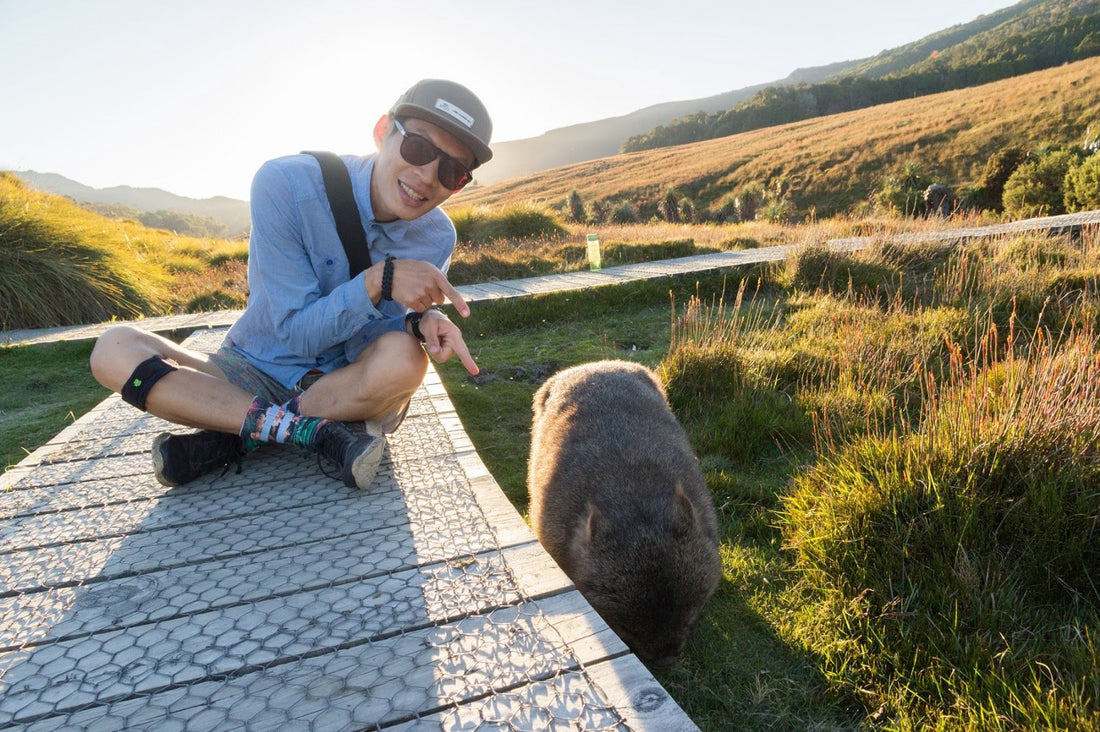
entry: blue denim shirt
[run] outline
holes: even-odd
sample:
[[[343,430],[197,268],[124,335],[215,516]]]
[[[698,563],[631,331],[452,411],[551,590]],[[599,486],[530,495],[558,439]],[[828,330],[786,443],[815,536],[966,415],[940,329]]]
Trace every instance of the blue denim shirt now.
[[[251,187],[251,231],[248,268],[249,296],[246,310],[228,332],[224,343],[240,352],[252,363],[290,389],[311,368],[328,372],[352,363],[368,344],[385,332],[403,329],[407,308],[391,300],[374,307],[367,292],[363,272],[349,280],[347,258],[339,238],[316,160],[310,155],[294,155],[268,161],[256,173]],[[455,228],[444,212],[437,208],[412,221],[375,222],[370,201],[370,181],[375,157],[345,156],[373,263],[383,261],[386,255],[427,261],[446,272],[456,241]]]

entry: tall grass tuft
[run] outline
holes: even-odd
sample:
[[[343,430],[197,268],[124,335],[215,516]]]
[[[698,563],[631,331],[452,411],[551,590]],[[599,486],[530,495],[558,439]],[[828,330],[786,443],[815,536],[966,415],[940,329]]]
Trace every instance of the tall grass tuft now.
[[[110,227],[96,226],[99,218],[58,197],[33,192],[12,174],[0,172],[0,329],[56,326],[136,317],[147,311],[161,308],[165,299],[161,288],[167,279],[159,266],[139,259],[123,257],[107,243]]]
[[[1085,323],[1100,324],[1097,311],[1100,291],[1100,231],[1091,226],[1082,232],[1076,241],[1067,236],[1047,237],[1037,234],[1008,238],[983,240],[967,244],[937,271],[933,288],[939,302],[967,307],[975,311],[989,311],[1003,327],[1014,317],[1023,328],[1035,328],[1040,321],[1057,330]]]
[[[482,244],[500,239],[556,239],[564,235],[566,230],[556,214],[547,209],[528,204],[511,204],[495,210],[483,207],[468,207],[449,209],[448,214],[455,226],[460,242]]]
[[[31,190],[12,174],[0,173],[0,329],[51,327],[225,307],[242,307],[247,295],[247,243],[239,240],[197,239],[145,227],[133,221],[112,220],[79,207],[63,197]]]
[[[801,409],[764,374],[753,369],[747,353],[767,343],[778,324],[780,312],[775,303],[754,297],[748,304],[744,300],[748,282],[743,279],[730,307],[722,297],[706,306],[699,297],[691,297],[681,313],[677,313],[673,304],[670,346],[659,367],[672,408],[689,427],[693,444],[698,452],[735,464],[748,465],[764,453],[774,453],[777,447],[803,443],[809,435],[809,423]]]
[[[991,324],[975,349],[952,348],[945,378],[919,371],[923,394],[921,421],[912,427],[905,420],[845,443],[830,444],[817,466],[796,478],[793,491],[785,498],[784,533],[807,594],[822,603],[828,618],[803,639],[823,657],[826,673],[841,684],[860,691],[907,727],[1013,728],[1036,726],[1073,726],[1089,715],[1088,689],[1079,685],[1094,675],[1098,656],[1089,634],[1100,614],[1100,473],[1100,346],[1095,331],[1086,329],[1056,340],[1037,329],[1025,345]]]

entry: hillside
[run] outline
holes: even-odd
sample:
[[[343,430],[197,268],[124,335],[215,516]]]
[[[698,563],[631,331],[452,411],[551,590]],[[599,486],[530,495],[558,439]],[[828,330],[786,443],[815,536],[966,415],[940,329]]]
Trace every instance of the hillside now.
[[[475,181],[480,185],[490,185],[536,172],[577,162],[616,155],[627,138],[650,131],[656,126],[693,114],[715,114],[748,100],[765,88],[778,85],[791,85],[819,82],[846,71],[863,60],[838,62],[822,66],[796,69],[784,79],[753,85],[703,98],[667,102],[646,107],[621,116],[581,123],[551,130],[539,136],[517,140],[493,143],[494,159],[476,172]]]
[[[923,94],[987,82],[1095,55],[1098,38],[1089,29],[1100,24],[1100,0],[1024,0],[1013,5],[866,58],[795,70],[785,78],[703,98],[658,104],[621,116],[552,130],[538,137],[495,144],[496,157],[475,176],[480,185],[490,185],[546,169],[617,154],[626,145],[628,150],[710,139],[762,126],[759,118],[798,112],[780,123]],[[897,80],[911,74],[913,79],[900,85],[907,88],[899,92]],[[641,145],[630,140],[656,137],[652,144]],[[1077,37],[1093,39],[1078,48]],[[812,109],[798,109],[808,101]],[[839,103],[836,89],[845,100]],[[859,104],[860,95],[869,99]]]
[[[820,83],[770,85],[748,100],[712,115],[700,112],[627,139],[620,150],[630,152],[712,139],[751,130],[936,93],[970,87],[1100,55],[1100,0],[1024,0],[1015,5],[944,30],[898,48],[887,50],[869,59],[848,65]]]
[[[118,186],[100,189],[88,186],[54,173],[41,173],[34,171],[16,171],[15,174],[31,187],[39,190],[65,196],[81,203],[104,204],[117,204],[145,212],[176,211],[216,220],[226,226],[228,237],[246,236],[250,228],[250,213],[248,202],[220,196],[206,199],[196,199],[178,195],[156,188],[138,188],[127,186]]]
[[[865,199],[888,171],[913,162],[931,179],[957,190],[975,183],[988,157],[1011,144],[1028,150],[1046,144],[1079,144],[1089,124],[1100,118],[1100,58],[1094,58],[977,87],[927,96],[692,144],[614,156],[540,172],[526,178],[460,193],[449,205],[496,205],[530,202],[558,205],[575,189],[585,201],[630,201],[639,206],[652,205],[671,187],[695,200],[696,207],[713,207],[748,183],[759,183],[769,190],[781,184],[799,210],[814,208],[819,216],[843,211]]]
[[[721,111],[748,99],[769,84],[760,84],[706,98],[664,103],[644,108],[625,115],[553,129],[540,136],[493,144],[494,158],[476,171],[475,180],[481,185],[488,185],[571,163],[617,154],[623,141],[630,137],[650,130],[673,119],[700,112],[711,114]]]

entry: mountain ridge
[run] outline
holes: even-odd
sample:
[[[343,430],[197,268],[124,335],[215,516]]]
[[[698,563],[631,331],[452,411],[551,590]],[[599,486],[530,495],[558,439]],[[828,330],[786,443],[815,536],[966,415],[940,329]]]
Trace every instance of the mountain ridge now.
[[[156,187],[137,187],[121,185],[104,188],[94,188],[56,173],[27,170],[13,172],[29,186],[36,189],[68,197],[80,203],[99,204],[116,204],[147,212],[166,210],[183,212],[213,219],[225,225],[231,237],[247,235],[250,227],[250,214],[248,202],[223,196],[197,199],[175,194]]]

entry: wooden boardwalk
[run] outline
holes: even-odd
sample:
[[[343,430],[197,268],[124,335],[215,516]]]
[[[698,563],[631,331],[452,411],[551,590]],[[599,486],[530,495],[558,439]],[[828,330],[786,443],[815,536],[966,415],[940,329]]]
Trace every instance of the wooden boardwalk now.
[[[0,729],[271,729],[496,729],[675,730],[696,728],[666,692],[594,612],[550,559],[482,465],[433,370],[414,399],[406,423],[392,438],[372,490],[360,492],[324,475],[315,456],[290,447],[269,446],[247,458],[239,475],[232,469],[171,490],[154,481],[148,452],[153,435],[171,426],[111,397],[0,479]],[[196,337],[198,347],[214,348],[223,333],[210,329]]]

